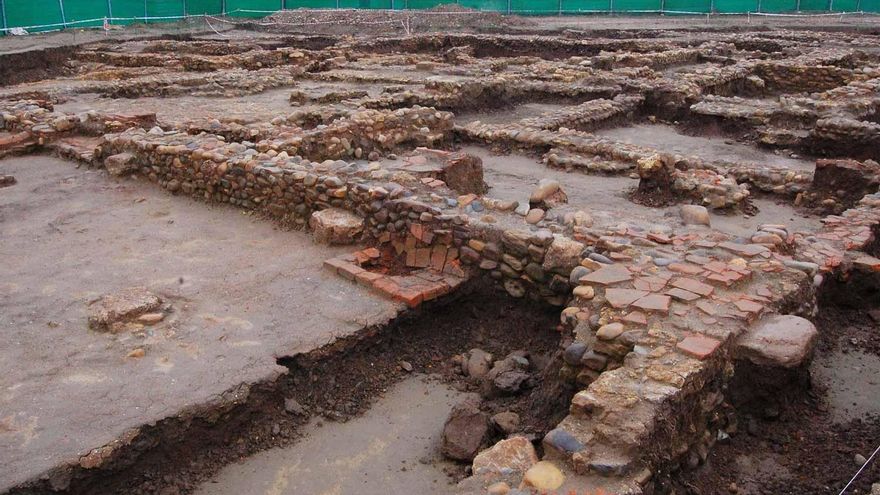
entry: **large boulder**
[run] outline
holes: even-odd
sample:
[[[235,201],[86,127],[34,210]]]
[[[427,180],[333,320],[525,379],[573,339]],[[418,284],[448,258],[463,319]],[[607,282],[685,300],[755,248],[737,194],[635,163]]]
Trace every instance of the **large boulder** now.
[[[309,224],[313,230],[315,241],[322,244],[341,245],[353,244],[359,240],[364,229],[364,222],[362,218],[350,212],[337,208],[330,208],[312,213]]]
[[[479,410],[480,397],[473,394],[467,397],[453,408],[444,426],[441,447],[441,452],[448,458],[463,461],[472,461],[486,441],[490,432],[489,416]]]
[[[464,153],[452,153],[448,158],[443,165],[443,171],[441,177],[450,188],[461,194],[482,194],[486,192],[488,188],[484,180],[484,174],[482,160],[477,156]]]
[[[761,320],[753,327],[742,334],[735,343],[734,354],[738,359],[745,359],[756,365],[764,367],[787,368],[796,368],[808,362],[812,356],[818,337],[817,329],[810,321],[804,318],[792,315],[774,315]]]
[[[135,171],[137,168],[135,161],[135,157],[130,153],[125,152],[109,156],[105,158],[104,165],[109,174],[113,176],[120,176],[128,174]]]

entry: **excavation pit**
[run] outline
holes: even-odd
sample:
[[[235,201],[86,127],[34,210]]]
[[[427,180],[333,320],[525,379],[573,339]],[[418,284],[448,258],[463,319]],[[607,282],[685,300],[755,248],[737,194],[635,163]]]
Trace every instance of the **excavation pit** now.
[[[472,12],[450,14],[441,9],[421,18],[414,12],[391,12],[362,30],[333,24],[222,27],[223,31],[138,39],[108,39],[0,58],[14,68],[43,57],[31,70],[4,75],[0,95],[0,252],[0,323],[10,330],[0,349],[9,364],[0,396],[0,491],[11,493],[239,493],[244,487],[276,493],[502,492],[501,482],[527,492],[661,494],[674,490],[785,492],[780,483],[814,494],[788,435],[815,449],[811,464],[829,467],[819,483],[838,491],[876,430],[876,404],[854,393],[876,389],[875,293],[880,205],[877,30],[799,25],[796,19],[767,20],[781,25],[718,29],[658,19],[587,19],[616,29],[597,29],[577,19],[524,19]],[[739,347],[750,331],[772,341],[774,322],[787,314],[809,318],[818,326],[817,349],[803,345],[796,370],[767,372],[761,359]],[[108,320],[89,329],[89,310],[104,308]],[[289,10],[271,18],[284,21],[318,14]],[[865,492],[878,475],[875,464],[857,486]],[[148,302],[113,309],[131,293]],[[847,445],[823,434],[804,440],[810,430],[839,433]],[[360,13],[325,12],[335,23]]]

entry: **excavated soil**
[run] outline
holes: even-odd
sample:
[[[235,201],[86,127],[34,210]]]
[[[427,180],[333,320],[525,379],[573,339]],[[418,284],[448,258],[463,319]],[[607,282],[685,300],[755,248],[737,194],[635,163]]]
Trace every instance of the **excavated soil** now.
[[[876,314],[877,306],[872,307],[825,304],[815,321],[820,334],[816,355],[811,366],[812,383],[808,391],[792,391],[792,398],[780,409],[737,411],[737,427],[729,441],[719,442],[710,453],[706,464],[695,470],[684,472],[667,485],[677,493],[700,495],[718,494],[777,495],[823,495],[839,493],[859,468],[856,454],[868,458],[880,441],[880,404],[877,400],[880,382],[873,369],[880,360],[880,335],[877,331],[877,321],[869,315]],[[874,462],[865,469],[847,493],[871,493],[871,485],[880,479],[880,464]],[[826,301],[837,299],[826,295]]]
[[[75,47],[63,46],[53,48],[0,55],[0,86],[12,85],[37,81],[59,76],[66,74],[69,70],[66,64],[76,49]]]
[[[288,367],[291,372],[276,383],[264,383],[251,388],[249,397],[231,410],[217,409],[212,421],[182,422],[174,428],[160,427],[141,436],[145,453],[126,460],[133,464],[105,474],[89,473],[88,477],[70,482],[69,493],[188,494],[224,466],[242,460],[268,448],[289,445],[299,440],[301,427],[310,420],[324,421],[325,428],[336,422],[345,422],[364,413],[395,384],[414,374],[429,374],[461,391],[475,391],[479,387],[462,376],[451,357],[476,347],[501,357],[513,351],[528,349],[534,366],[545,371],[536,373],[538,384],[530,393],[485,401],[482,408],[487,412],[512,411],[522,415],[521,431],[539,438],[563,417],[572,392],[559,388],[551,361],[558,347],[557,314],[551,307],[514,300],[482,287],[471,287],[459,293],[456,311],[449,311],[444,306],[408,314],[386,328],[369,329],[355,338],[345,339],[307,355],[279,358],[279,363]],[[465,474],[468,466],[460,465],[448,469],[452,482]],[[285,399],[293,398],[298,406],[285,406]],[[188,462],[169,463],[167,459],[180,459]]]

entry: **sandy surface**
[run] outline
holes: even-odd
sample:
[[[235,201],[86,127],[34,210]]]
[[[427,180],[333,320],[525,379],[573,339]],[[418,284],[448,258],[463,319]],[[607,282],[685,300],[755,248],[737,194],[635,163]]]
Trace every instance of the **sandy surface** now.
[[[541,179],[546,178],[558,180],[568,196],[570,202],[559,211],[580,210],[589,212],[598,225],[616,225],[624,221],[619,212],[626,211],[625,222],[648,227],[654,223],[675,226],[679,223],[679,207],[653,208],[634,203],[627,198],[628,191],[638,186],[638,180],[623,176],[599,176],[566,171],[547,167],[536,158],[518,154],[496,155],[481,146],[465,146],[463,151],[480,156],[483,162],[486,181],[490,186],[489,197],[507,200],[527,201],[531,192]],[[751,236],[761,224],[783,223],[795,230],[815,231],[822,225],[819,217],[802,215],[790,204],[762,198],[755,198],[752,202],[759,210],[753,215],[745,215],[741,213],[719,214],[710,211],[712,225],[715,229],[738,236]]]
[[[15,175],[19,183],[0,191],[0,376],[0,492],[62,462],[72,460],[119,437],[127,429],[174,415],[187,406],[202,403],[241,383],[272,379],[287,369],[276,364],[276,358],[310,350],[368,325],[386,321],[396,316],[399,307],[352,284],[343,283],[320,267],[324,259],[349,250],[315,246],[307,233],[278,231],[270,224],[226,207],[213,207],[181,197],[174,197],[147,182],[109,179],[103,172],[78,170],[70,163],[45,156],[0,160],[0,173]],[[142,335],[96,333],[87,328],[87,303],[102,294],[132,286],[145,286],[172,302],[174,315]],[[147,351],[143,358],[126,358],[137,347]]]
[[[680,133],[672,126],[658,124],[654,125],[639,124],[597,131],[595,134],[622,142],[656,149],[665,152],[700,156],[710,161],[726,162],[740,164],[754,164],[773,167],[783,167],[801,171],[813,171],[815,161],[804,159],[797,159],[763,150],[756,147],[739,143],[720,137],[691,136]]]

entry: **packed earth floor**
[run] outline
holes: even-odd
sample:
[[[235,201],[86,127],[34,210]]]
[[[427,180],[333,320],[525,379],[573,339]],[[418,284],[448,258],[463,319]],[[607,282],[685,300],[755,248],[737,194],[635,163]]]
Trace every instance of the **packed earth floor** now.
[[[159,27],[84,33],[78,43],[58,42],[63,34],[0,41],[0,492],[14,494],[387,494],[837,494],[863,468],[845,493],[880,494],[880,461],[871,458],[880,435],[880,25],[851,23],[714,24],[667,19],[529,19],[466,11],[450,5],[424,14],[292,11],[235,26],[231,20],[169,36]]]

